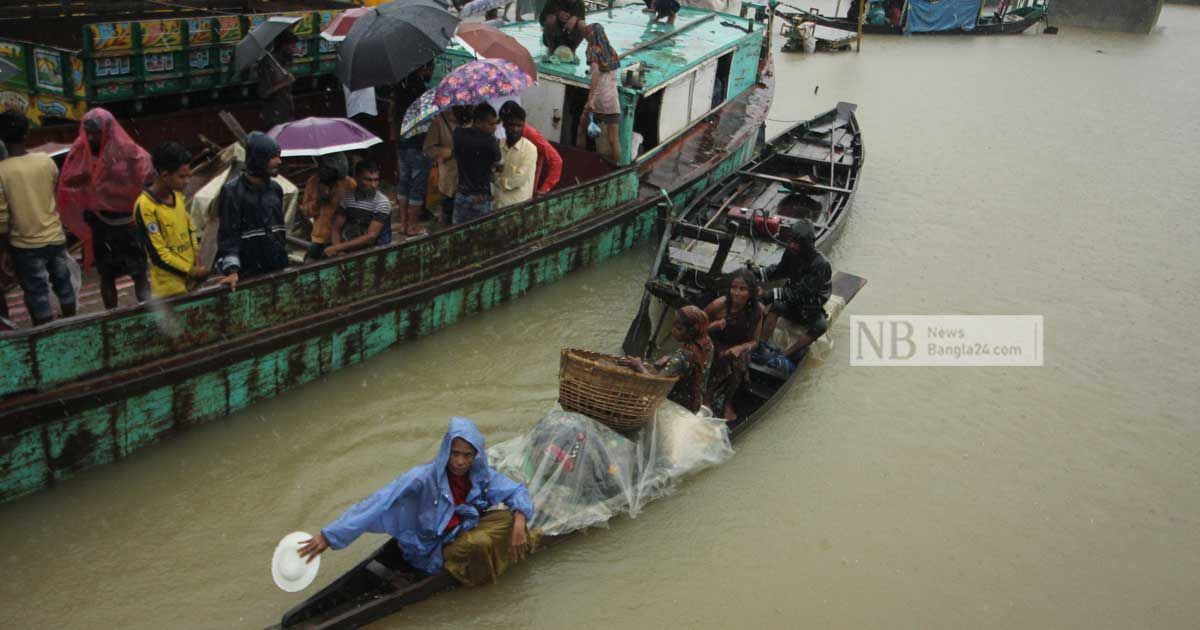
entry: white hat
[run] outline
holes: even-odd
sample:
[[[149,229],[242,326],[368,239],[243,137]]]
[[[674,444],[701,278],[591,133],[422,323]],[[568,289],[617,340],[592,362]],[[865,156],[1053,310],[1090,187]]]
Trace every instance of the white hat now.
[[[272,561],[271,570],[273,578],[277,586],[286,592],[295,592],[305,589],[315,580],[320,564],[320,555],[314,557],[311,562],[306,563],[299,553],[302,543],[313,537],[301,530],[287,535],[277,545]]]

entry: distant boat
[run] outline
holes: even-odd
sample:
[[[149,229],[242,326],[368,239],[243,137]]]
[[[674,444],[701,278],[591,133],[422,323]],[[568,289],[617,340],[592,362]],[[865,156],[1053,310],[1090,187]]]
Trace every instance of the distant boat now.
[[[1045,19],[1048,0],[1021,0],[1000,3],[998,12],[985,13],[986,2],[979,0],[944,0],[940,3],[929,0],[912,0],[904,3],[900,25],[863,23],[862,28],[863,35],[993,35],[1020,34],[1038,22]],[[858,20],[846,17],[820,15],[819,10],[781,9],[776,12],[788,22],[811,22],[817,25],[844,31],[858,32],[859,27]],[[918,21],[912,17],[913,5],[919,6],[923,20]],[[962,11],[964,4],[968,7],[968,11]]]

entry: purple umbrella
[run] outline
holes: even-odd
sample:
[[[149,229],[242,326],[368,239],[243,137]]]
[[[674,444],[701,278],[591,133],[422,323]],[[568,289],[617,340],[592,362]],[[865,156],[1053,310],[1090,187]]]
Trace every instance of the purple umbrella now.
[[[276,125],[267,134],[281,145],[281,157],[318,156],[347,151],[364,149],[382,142],[382,140],[358,124],[345,118],[330,118],[311,117],[300,120]]]

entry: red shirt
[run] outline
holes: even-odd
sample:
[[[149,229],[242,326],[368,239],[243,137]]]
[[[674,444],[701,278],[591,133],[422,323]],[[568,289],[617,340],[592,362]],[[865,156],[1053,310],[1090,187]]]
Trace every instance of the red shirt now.
[[[472,486],[470,479],[468,475],[456,476],[447,472],[447,476],[455,505],[460,505],[466,502],[467,496]],[[460,519],[458,515],[454,513],[443,532],[444,533],[448,532],[460,523]]]
[[[541,193],[547,193],[555,187],[561,178],[562,168],[562,159],[558,152],[537,129],[526,123],[524,129],[523,136],[536,146],[538,156],[535,171],[535,182],[537,182],[537,191]]]

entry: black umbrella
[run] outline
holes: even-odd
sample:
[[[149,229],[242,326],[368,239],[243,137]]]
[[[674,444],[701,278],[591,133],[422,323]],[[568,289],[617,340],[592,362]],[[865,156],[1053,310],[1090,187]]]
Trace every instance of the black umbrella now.
[[[255,63],[265,55],[270,44],[281,34],[301,18],[286,16],[272,16],[251,30],[243,40],[239,42],[235,49],[234,72],[239,73]]]
[[[338,55],[337,78],[351,90],[396,83],[443,52],[456,31],[460,19],[448,11],[449,4],[439,0],[395,0],[375,8],[358,18],[339,48]]]

